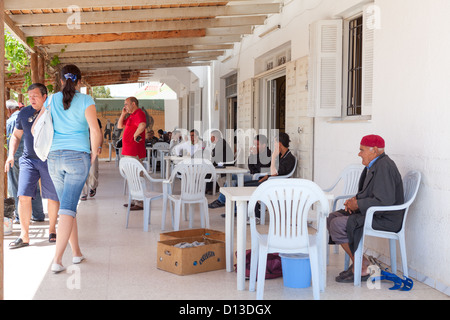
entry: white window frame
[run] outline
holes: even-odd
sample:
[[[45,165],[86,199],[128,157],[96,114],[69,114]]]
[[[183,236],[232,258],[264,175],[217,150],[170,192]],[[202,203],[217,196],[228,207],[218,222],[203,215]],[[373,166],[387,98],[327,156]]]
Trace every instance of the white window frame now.
[[[338,19],[317,21],[310,26],[310,47],[309,94],[309,100],[308,115],[314,117],[327,117],[337,121],[353,121],[370,120],[372,115],[373,97],[374,33],[373,25],[369,23],[373,21],[373,4],[365,6],[349,15]],[[363,16],[363,47],[362,96],[361,115],[347,116],[348,68],[348,49],[349,41],[348,36],[349,26],[349,22],[359,16]],[[331,54],[320,51],[324,41],[333,41],[329,35],[322,36],[323,25],[334,26],[342,29],[337,31],[335,36],[337,40],[335,56],[336,60],[336,71],[327,70],[332,73],[321,75],[327,68],[323,67],[321,63],[322,56]],[[328,88],[322,91],[321,84],[322,76],[326,79],[342,79],[336,82],[335,96],[325,96],[333,91]],[[320,101],[324,99],[324,95],[329,102],[335,99],[336,103],[334,106],[323,106]]]

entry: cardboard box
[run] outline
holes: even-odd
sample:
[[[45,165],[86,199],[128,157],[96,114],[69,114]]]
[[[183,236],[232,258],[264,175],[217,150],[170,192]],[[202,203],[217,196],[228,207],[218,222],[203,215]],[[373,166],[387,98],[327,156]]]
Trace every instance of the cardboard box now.
[[[210,239],[206,239],[202,237],[192,237],[190,238],[183,238],[172,240],[159,241],[157,247],[157,268],[166,271],[179,275],[187,275],[210,271],[216,270],[225,269],[226,265],[225,258],[225,242]],[[205,242],[205,245],[191,248],[179,248],[173,246],[179,243],[186,242],[191,243],[195,241]]]
[[[199,237],[204,237],[210,239],[221,241],[225,242],[225,234],[224,232],[208,229],[189,229],[185,230],[163,233],[160,234],[160,241],[173,240],[182,238]]]

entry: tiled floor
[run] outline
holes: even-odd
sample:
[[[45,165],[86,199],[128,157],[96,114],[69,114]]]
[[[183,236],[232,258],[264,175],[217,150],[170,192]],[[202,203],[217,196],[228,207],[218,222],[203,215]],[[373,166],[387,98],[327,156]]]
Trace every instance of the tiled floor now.
[[[71,253],[68,247],[63,262],[68,268],[67,272],[55,275],[49,271],[54,251],[54,245],[48,243],[48,222],[31,225],[31,243],[29,247],[13,250],[7,248],[9,242],[19,235],[19,226],[15,225],[13,235],[5,236],[4,245],[5,259],[5,299],[152,299],[235,300],[255,300],[255,292],[236,291],[236,274],[222,270],[187,276],[179,276],[156,269],[156,246],[161,230],[161,200],[155,202],[152,208],[152,223],[148,233],[142,231],[142,211],[133,212],[130,219],[129,228],[125,229],[126,210],[123,206],[127,198],[123,193],[123,181],[114,162],[100,162],[100,184],[96,196],[79,205],[78,218],[80,241],[83,253],[87,259],[79,265],[71,265]],[[328,277],[327,288],[321,295],[322,300],[345,299],[353,300],[382,299],[427,299],[437,300],[450,298],[436,290],[416,281],[411,292],[389,291],[389,283],[382,283],[380,289],[369,289],[365,284],[360,288],[356,288],[351,284],[339,284],[334,281],[335,276],[343,269],[343,254],[332,253],[327,271]],[[312,299],[312,289],[290,289],[283,286],[283,279],[266,280],[265,299],[273,300]],[[224,231],[224,220],[220,215],[225,209],[210,210],[211,228]],[[216,198],[208,195],[210,201]],[[188,222],[183,222],[186,229]]]

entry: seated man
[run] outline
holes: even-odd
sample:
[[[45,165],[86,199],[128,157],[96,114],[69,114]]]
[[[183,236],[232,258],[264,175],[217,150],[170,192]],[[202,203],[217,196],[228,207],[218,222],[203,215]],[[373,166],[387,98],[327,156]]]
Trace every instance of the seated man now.
[[[244,182],[251,181],[254,174],[263,172],[262,170],[270,168],[271,152],[267,145],[267,137],[263,135],[257,135],[254,139],[254,143],[250,150],[250,155],[248,159],[248,167],[251,174],[244,175]],[[218,199],[208,205],[209,208],[219,208],[225,206],[225,196],[221,193],[218,198]],[[237,179],[236,175],[233,175],[232,182],[232,186],[237,186]],[[229,187],[226,183],[223,187]]]
[[[357,249],[362,236],[365,219],[365,214],[368,208],[374,206],[386,206],[399,205],[404,203],[404,196],[402,178],[394,162],[384,153],[385,141],[379,136],[372,135],[362,138],[359,155],[365,168],[360,177],[358,192],[355,197],[350,199],[345,202],[345,209],[330,214],[327,220],[327,226],[331,239],[334,244],[340,244],[345,251],[354,262],[354,254]],[[394,232],[401,230],[403,220],[404,210],[396,212],[389,212],[389,214],[383,214],[383,212],[378,212],[374,215],[373,224],[373,229]],[[343,283],[354,283],[354,271],[352,265],[347,271],[341,272],[335,281]],[[369,261],[364,257],[362,268],[362,281],[367,280],[370,275],[367,269]]]
[[[272,176],[284,176],[290,174],[294,170],[296,159],[289,149],[290,139],[288,134],[284,133],[280,133],[278,137],[279,138],[275,138],[274,149],[272,156],[271,164],[270,169],[270,173],[257,180],[248,181],[244,183],[244,186],[258,186],[268,180]],[[258,202],[255,207],[255,215],[257,223],[259,223],[260,215],[260,205]]]
[[[257,180],[247,181],[244,186],[258,186],[267,180],[272,176],[283,176],[287,175],[292,172],[294,168],[296,159],[289,149],[290,139],[288,134],[284,133],[280,133],[278,137],[279,138],[275,138],[274,150],[272,156],[270,169],[270,173]]]
[[[202,142],[199,138],[199,134],[197,130],[193,128],[190,132],[190,140],[177,144],[173,149],[173,154],[179,156],[189,156],[194,157],[198,156],[195,154],[201,154],[203,150],[203,146]]]
[[[151,146],[157,143],[158,142],[158,138],[155,136],[154,131],[155,130],[149,130],[148,132],[147,130],[146,136],[145,143],[146,141],[146,146]]]
[[[214,166],[216,166],[221,163],[233,162],[234,158],[234,154],[231,148],[224,138],[219,130],[213,130],[211,133],[211,142],[213,146],[211,153],[211,161]]]

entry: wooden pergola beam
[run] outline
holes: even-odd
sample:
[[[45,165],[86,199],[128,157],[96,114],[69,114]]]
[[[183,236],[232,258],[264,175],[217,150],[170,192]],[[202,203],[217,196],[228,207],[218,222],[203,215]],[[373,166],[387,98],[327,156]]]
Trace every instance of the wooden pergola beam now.
[[[218,57],[224,54],[224,51],[208,51],[204,52],[200,51],[201,52],[195,52],[189,53],[185,52],[181,53],[163,53],[159,54],[137,55],[126,55],[102,57],[101,61],[105,63],[123,62],[144,61],[164,59],[200,58],[206,58],[213,59]],[[98,63],[100,58],[91,56],[89,57],[82,57],[60,58],[60,62],[68,64],[69,63],[77,64],[78,63]]]
[[[184,30],[160,31],[125,33],[119,34],[115,33],[92,35],[73,35],[57,36],[37,37],[34,39],[36,45],[44,46],[58,44],[75,44],[84,43],[103,42],[126,41],[161,39],[186,38],[199,37],[203,37],[207,34],[205,29],[197,29],[193,30]]]
[[[267,17],[266,15],[259,15],[257,16],[250,16],[226,17],[215,19],[208,18],[206,19],[199,19],[187,21],[161,21],[143,22],[121,23],[95,24],[82,24],[79,29],[68,29],[66,25],[60,26],[22,26],[21,29],[26,36],[31,36],[36,37],[43,36],[66,35],[89,34],[116,33],[142,32],[157,31],[185,30],[194,29],[209,29],[224,28],[241,27],[259,25],[263,25]]]
[[[72,58],[89,57],[108,57],[126,55],[136,55],[159,54],[182,53],[189,53],[199,51],[201,52],[206,51],[227,50],[233,48],[233,44],[219,44],[217,45],[214,44],[210,45],[171,46],[167,47],[149,47],[137,48],[101,50],[77,51],[70,51],[57,54],[60,59]]]
[[[3,13],[4,18],[2,23],[2,27],[11,33],[15,39],[16,39],[30,52],[35,54],[35,50],[29,46],[26,40],[26,38],[22,30],[17,26],[15,24],[8,15],[4,14]],[[4,31],[3,30],[2,37],[4,33]]]
[[[32,0],[23,0],[19,1],[15,0],[4,0],[5,10],[32,10],[57,9],[66,8],[74,4],[74,0],[50,0],[43,2]],[[102,1],[101,5],[90,0],[77,0],[76,5],[81,8],[102,7],[117,7],[140,6],[161,6],[161,0],[108,0]],[[202,5],[217,5],[231,3],[237,1],[241,2],[246,0],[188,0],[190,6]],[[186,5],[187,1],[185,0],[165,0],[163,4],[167,6],[174,5]]]
[[[106,21],[112,22],[133,21],[163,20],[172,19],[202,18],[222,16],[230,16],[268,14],[279,13],[280,8],[280,4],[276,3],[274,4],[246,5],[224,6],[186,8],[182,7],[178,8],[165,8],[132,10],[79,12],[80,16],[80,20],[84,23],[100,23]],[[70,14],[64,13],[49,13],[47,14],[30,14],[12,15],[11,18],[14,22],[16,26],[29,25],[36,25],[57,24],[62,25],[67,24]]]
[[[64,45],[49,45],[47,51],[50,54],[59,54],[63,49],[65,52],[76,51],[105,50],[127,49],[129,50],[137,48],[148,48],[193,45],[210,45],[231,44],[241,41],[241,35],[231,35],[229,36],[209,36],[193,38],[160,39],[127,41],[111,42],[102,42],[93,44],[91,43],[76,43]]]

